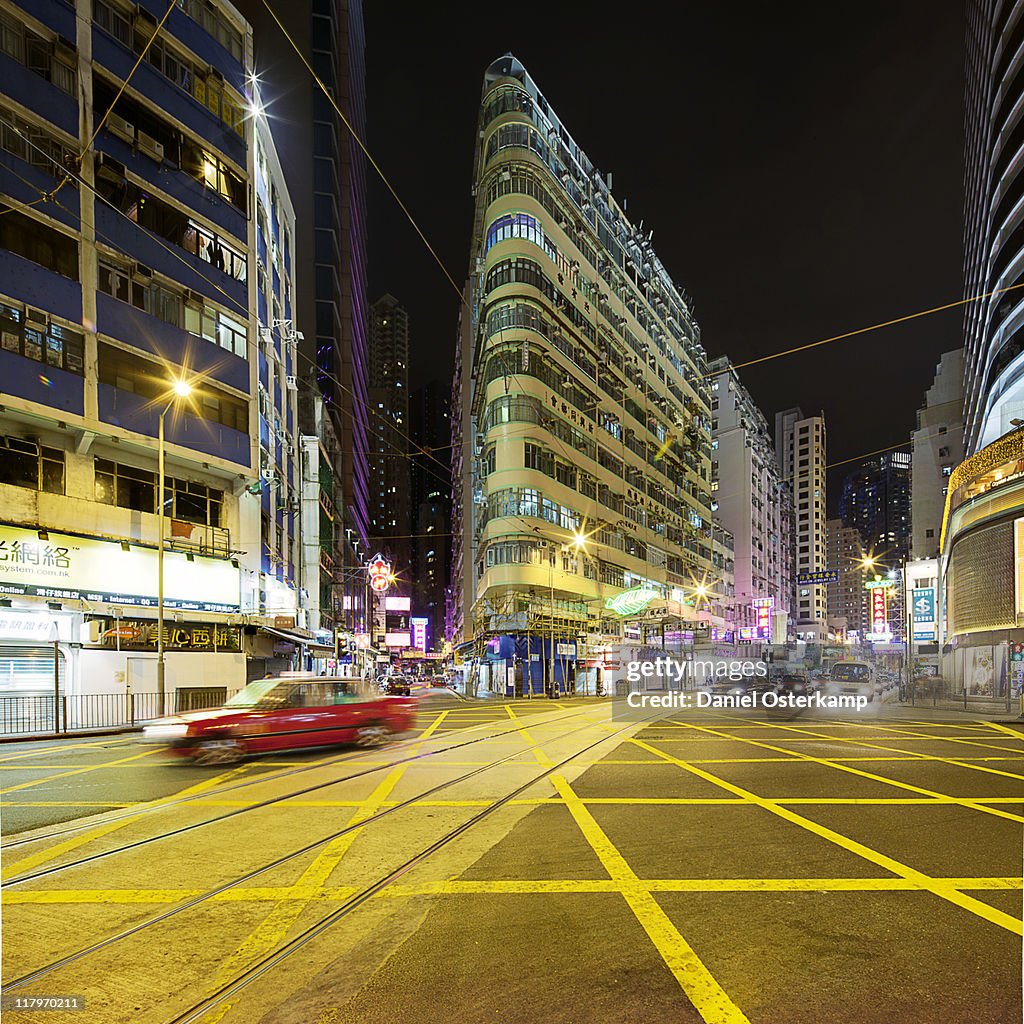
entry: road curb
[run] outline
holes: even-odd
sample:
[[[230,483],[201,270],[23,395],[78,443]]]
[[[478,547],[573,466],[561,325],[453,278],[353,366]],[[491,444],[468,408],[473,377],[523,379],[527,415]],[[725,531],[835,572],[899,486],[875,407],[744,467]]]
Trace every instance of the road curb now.
[[[75,730],[56,734],[48,732],[44,733],[28,734],[12,736],[0,736],[0,744],[4,744],[24,742],[37,742],[47,740],[63,740],[80,737],[113,736],[134,732],[142,732],[142,725],[132,726],[115,727],[103,729]]]

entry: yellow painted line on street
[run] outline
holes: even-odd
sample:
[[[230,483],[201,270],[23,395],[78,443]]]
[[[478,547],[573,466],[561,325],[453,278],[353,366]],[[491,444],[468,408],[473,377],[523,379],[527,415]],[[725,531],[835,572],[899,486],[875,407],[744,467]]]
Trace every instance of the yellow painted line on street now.
[[[722,988],[652,895],[646,888],[563,776],[553,773],[551,780],[556,790],[566,803],[578,827],[612,879],[619,884],[623,897],[691,1003],[707,1024],[749,1024],[748,1019]]]
[[[973,737],[951,736],[937,737],[938,742],[955,743],[987,749],[996,750],[1024,755],[1024,747],[1014,748],[985,741],[991,738],[989,733],[984,736]],[[908,729],[894,726],[879,726],[899,741],[913,741],[930,739]],[[1022,735],[1020,739],[1024,740]]]
[[[985,724],[996,730],[1010,735],[1019,740],[1024,739],[1024,732],[1012,729],[1002,723],[994,722],[986,722]]]
[[[789,754],[792,759],[805,763],[813,763],[824,767],[828,767],[907,791],[934,798],[938,802],[949,802],[949,794],[945,794],[854,767],[841,761],[827,758],[817,757],[797,751],[787,751],[782,747],[745,737],[742,742],[762,748]],[[998,817],[1024,823],[1024,816],[1005,811],[978,803],[973,803],[960,799],[956,801],[960,806]],[[692,729],[715,733],[716,731],[704,726],[693,724]],[[687,764],[695,763],[687,760]],[[944,758],[937,759],[944,762]]]
[[[122,747],[138,741],[134,740],[115,740],[104,743],[100,741],[89,743],[81,742],[52,746],[48,745],[37,750],[23,750],[11,755],[0,757],[0,764],[27,758],[39,757],[62,751],[71,750],[95,749],[105,747]]]
[[[125,826],[135,821],[135,817],[128,817],[99,826],[82,834],[23,858],[4,867],[4,878],[12,878],[41,865]],[[148,806],[155,806],[213,788],[244,772],[246,767],[240,766],[229,770],[170,796],[149,802]]]
[[[971,913],[1018,935],[1024,935],[1024,924],[1021,920],[939,882],[925,874],[861,843],[801,815],[790,809],[674,757],[634,738],[633,743],[673,761],[682,769],[749,801],[759,807],[899,876],[915,882],[922,888]]]
[[[57,774],[15,785],[0,790],[0,796],[49,783],[64,778],[102,769],[107,769],[129,764],[142,758],[150,757],[159,752],[155,748],[117,760],[78,768],[71,770],[62,771]]]
[[[915,880],[899,877],[874,878],[743,878],[703,879],[634,879],[627,887],[653,892],[828,892],[925,891]],[[390,886],[375,895],[373,899],[401,899],[414,897],[483,895],[623,893],[623,883],[617,879],[453,880]],[[201,895],[202,890],[188,889],[97,889],[85,890],[12,891],[3,895],[4,906],[173,904]],[[239,887],[218,894],[212,902],[231,903],[277,903],[288,900],[323,903],[342,902],[360,890],[353,886],[307,888],[288,886],[284,887]],[[1021,877],[937,877],[932,882],[958,890],[987,891],[1010,891],[1022,889]]]
[[[6,808],[16,808],[39,807],[62,808],[97,807],[125,808],[138,805],[140,801],[24,801],[5,801],[1,805]]]
[[[973,760],[946,758],[934,755],[921,755],[914,751],[883,745],[868,740],[849,738],[842,742],[907,755],[911,755],[921,760],[936,761],[952,766],[972,769],[977,771],[1015,779],[1024,782],[1024,775],[1000,770],[973,763]],[[778,727],[807,736],[813,736],[817,735],[821,738],[827,738],[811,731],[809,727],[804,727],[788,725],[782,725]]]
[[[506,705],[506,710],[509,717],[517,725],[517,731],[523,739],[532,746],[532,754],[536,762],[543,766],[550,767],[553,763],[535,742],[531,735],[524,725],[518,724],[522,721],[510,705]]]
[[[301,913],[323,888],[362,830],[356,829],[333,840],[323,848],[301,874],[292,890],[302,891],[306,898],[282,900],[276,903],[268,915],[229,956],[222,960],[213,978],[212,987],[216,989],[229,982],[249,965],[276,949],[285,939]],[[379,812],[406,771],[408,763],[392,769],[363,802],[348,822],[349,826],[356,825]],[[201,1019],[209,1024],[216,1024],[238,1001],[230,998]],[[447,716],[443,710],[420,736],[424,741],[438,729]],[[412,755],[418,753],[421,748],[418,742],[411,750]]]

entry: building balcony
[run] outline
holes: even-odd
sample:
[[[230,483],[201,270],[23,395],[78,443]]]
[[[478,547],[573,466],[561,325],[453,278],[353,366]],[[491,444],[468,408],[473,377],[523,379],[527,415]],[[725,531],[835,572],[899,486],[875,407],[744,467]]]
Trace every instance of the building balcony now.
[[[0,53],[0,79],[3,83],[4,95],[39,115],[43,120],[54,124],[75,138],[78,138],[78,107],[76,99],[4,53]],[[75,33],[72,26],[72,38]]]
[[[84,416],[84,380],[81,376],[37,362],[21,355],[0,350],[0,378],[3,382],[4,395],[21,398],[52,410],[80,416]]]
[[[241,166],[246,167],[246,142],[202,104],[147,63],[143,62],[132,77],[132,87],[154,104],[157,109],[165,111],[183,124],[195,134]],[[93,29],[93,60],[96,65],[106,69],[122,81],[127,79],[137,59],[134,53],[99,29]]]
[[[170,414],[165,418],[165,434],[168,443],[229,462],[248,470],[252,463],[252,450],[249,436],[233,429],[186,413],[176,415]],[[99,417],[102,421],[151,438],[157,437],[159,417],[163,408],[142,396],[101,383],[98,386]]]
[[[134,307],[100,291],[96,296],[97,308],[97,330],[101,333],[153,354],[166,363],[176,366],[187,366],[191,371],[228,385],[246,394],[250,392],[249,363],[223,348]]]

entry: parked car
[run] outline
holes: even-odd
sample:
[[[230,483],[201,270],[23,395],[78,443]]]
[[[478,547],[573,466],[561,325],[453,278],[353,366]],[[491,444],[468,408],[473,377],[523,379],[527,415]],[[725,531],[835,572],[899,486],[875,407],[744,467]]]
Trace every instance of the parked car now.
[[[358,680],[308,676],[282,676],[253,681],[220,708],[169,716],[147,724],[143,731],[143,742],[164,744],[173,755],[192,758],[197,764],[222,764],[235,762],[246,756],[282,750],[350,743],[367,747],[382,745],[393,735],[410,730],[415,724],[415,703],[398,697],[379,695]]]

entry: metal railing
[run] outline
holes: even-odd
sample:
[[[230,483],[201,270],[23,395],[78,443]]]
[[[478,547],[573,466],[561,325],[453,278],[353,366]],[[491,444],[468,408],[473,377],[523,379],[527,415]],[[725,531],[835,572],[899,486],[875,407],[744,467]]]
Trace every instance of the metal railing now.
[[[105,693],[80,695],[61,695],[57,702],[53,695],[0,695],[0,736],[62,734],[85,730],[134,727],[143,722],[159,717],[159,695],[155,693]],[[166,702],[168,714],[222,706],[229,694],[224,686],[168,692]]]

